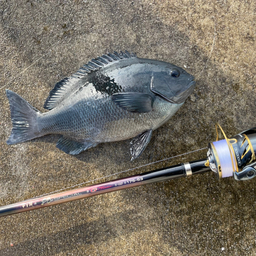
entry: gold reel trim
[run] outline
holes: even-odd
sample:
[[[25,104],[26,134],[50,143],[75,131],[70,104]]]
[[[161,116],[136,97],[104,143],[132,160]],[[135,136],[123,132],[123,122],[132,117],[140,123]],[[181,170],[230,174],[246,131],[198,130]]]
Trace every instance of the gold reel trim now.
[[[236,159],[234,150],[227,137],[224,131],[220,125],[220,124],[217,123],[215,126],[216,128],[216,135],[217,133],[216,141],[220,140],[219,139],[218,132],[218,128],[220,129],[227,143],[229,149],[231,160],[233,172],[238,172],[239,168],[238,170],[238,165]]]

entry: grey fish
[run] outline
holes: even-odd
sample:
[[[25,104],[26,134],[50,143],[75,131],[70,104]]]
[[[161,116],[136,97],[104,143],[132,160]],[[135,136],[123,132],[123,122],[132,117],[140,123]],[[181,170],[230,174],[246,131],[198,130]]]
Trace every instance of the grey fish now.
[[[6,90],[10,106],[13,128],[7,144],[16,144],[49,134],[62,134],[57,143],[57,148],[69,154],[74,155],[93,147],[100,143],[124,140],[132,138],[130,149],[132,160],[141,154],[149,142],[153,131],[170,119],[183,104],[186,99],[192,92],[195,86],[194,78],[183,69],[172,64],[161,61],[139,58],[134,53],[124,52],[107,54],[92,60],[82,67],[73,75],[58,82],[50,93],[43,107],[49,111],[42,114],[21,97],[10,90]]]

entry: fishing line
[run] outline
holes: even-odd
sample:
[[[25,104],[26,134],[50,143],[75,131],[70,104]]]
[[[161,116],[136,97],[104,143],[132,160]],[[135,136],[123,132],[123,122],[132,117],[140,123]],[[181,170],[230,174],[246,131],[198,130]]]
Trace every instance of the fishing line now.
[[[57,190],[44,194],[37,196],[36,198],[45,196],[60,192],[66,190],[74,188],[82,185],[94,182],[111,177],[124,173],[145,167],[158,163],[169,160],[186,155],[190,154],[207,149],[207,147],[203,147],[205,148],[202,148],[185,153],[184,153],[174,156],[166,158],[152,162],[142,165],[132,168],[127,169],[122,171],[111,174],[98,178],[84,182],[77,184],[64,188]]]
[[[24,69],[16,76],[8,81],[5,85],[0,88],[0,90],[4,89],[4,88],[16,79],[22,74],[27,71],[30,67],[34,66],[37,62],[50,53],[52,48],[59,43],[62,39],[58,41],[52,45],[47,49],[47,52],[37,59],[30,65]]]

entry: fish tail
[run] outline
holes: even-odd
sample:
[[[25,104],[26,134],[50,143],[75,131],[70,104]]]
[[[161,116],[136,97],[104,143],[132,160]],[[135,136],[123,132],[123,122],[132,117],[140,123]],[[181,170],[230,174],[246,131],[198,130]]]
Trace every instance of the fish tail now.
[[[7,141],[8,145],[19,143],[30,140],[39,136],[37,119],[40,113],[40,112],[33,107],[25,100],[22,97],[15,93],[9,90],[6,90],[6,93],[9,100],[11,115],[12,124],[13,126],[11,134]]]

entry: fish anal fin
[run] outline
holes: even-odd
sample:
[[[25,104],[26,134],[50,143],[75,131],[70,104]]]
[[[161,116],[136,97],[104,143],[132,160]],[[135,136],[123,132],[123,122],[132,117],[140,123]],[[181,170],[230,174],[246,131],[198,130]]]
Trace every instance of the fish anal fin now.
[[[121,93],[116,93],[112,95],[112,100],[120,107],[128,111],[133,112],[143,113],[150,112],[152,109],[153,101],[152,97],[148,94],[136,92],[119,92]]]
[[[150,141],[150,140],[152,136],[152,130],[148,130],[140,134],[134,138],[132,140],[130,143],[131,144],[130,149],[131,157],[132,155],[131,161],[138,157],[144,150]]]
[[[58,141],[56,147],[68,154],[72,155],[76,155],[92,147],[94,147],[98,144],[96,143],[88,140],[81,142],[79,142],[63,136]]]

